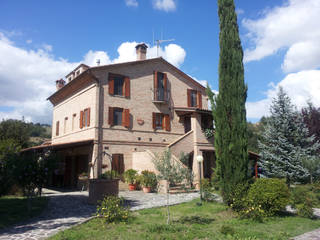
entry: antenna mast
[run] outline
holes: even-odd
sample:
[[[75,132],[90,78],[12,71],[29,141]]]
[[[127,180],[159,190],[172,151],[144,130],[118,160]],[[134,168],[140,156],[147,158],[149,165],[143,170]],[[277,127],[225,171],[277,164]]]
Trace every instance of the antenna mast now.
[[[159,56],[159,52],[160,44],[164,42],[170,42],[176,40],[174,39],[162,40],[161,38],[161,40],[157,40],[155,41],[157,45],[157,58]]]

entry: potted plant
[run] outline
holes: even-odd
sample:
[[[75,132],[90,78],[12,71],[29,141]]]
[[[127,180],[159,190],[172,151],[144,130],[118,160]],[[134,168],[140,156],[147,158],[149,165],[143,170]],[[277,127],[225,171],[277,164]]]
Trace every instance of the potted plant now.
[[[137,175],[137,171],[133,169],[127,169],[129,170],[125,171],[123,177],[124,175],[125,183],[126,181],[129,185],[129,190],[132,191],[136,189],[136,185],[135,182],[136,184]]]
[[[150,193],[157,185],[157,181],[156,174],[154,172],[146,170],[145,170],[141,172],[141,184],[143,187],[143,191],[146,193]]]
[[[77,188],[77,189],[83,191],[88,189],[88,182],[89,176],[88,178],[88,173],[84,172],[78,175]]]

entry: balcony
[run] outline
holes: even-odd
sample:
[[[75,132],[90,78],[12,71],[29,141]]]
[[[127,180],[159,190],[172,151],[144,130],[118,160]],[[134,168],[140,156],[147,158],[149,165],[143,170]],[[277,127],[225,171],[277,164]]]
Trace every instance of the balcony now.
[[[154,88],[153,91],[153,102],[156,103],[165,103],[165,104],[169,102],[170,98],[170,93],[169,91],[162,88]]]

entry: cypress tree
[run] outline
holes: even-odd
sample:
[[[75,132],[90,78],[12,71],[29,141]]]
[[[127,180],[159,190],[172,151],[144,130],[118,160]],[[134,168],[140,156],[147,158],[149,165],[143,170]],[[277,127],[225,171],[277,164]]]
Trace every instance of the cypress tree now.
[[[234,186],[239,183],[245,182],[248,178],[248,153],[247,148],[248,142],[247,131],[246,112],[245,105],[247,94],[247,87],[244,81],[243,52],[240,40],[234,2],[233,0],[218,0],[218,11],[220,23],[220,34],[219,39],[220,45],[219,68],[219,93],[216,100],[216,105],[214,110],[216,131],[215,138],[215,143],[217,166],[217,174],[219,175],[223,198],[226,203],[232,203],[231,196]]]

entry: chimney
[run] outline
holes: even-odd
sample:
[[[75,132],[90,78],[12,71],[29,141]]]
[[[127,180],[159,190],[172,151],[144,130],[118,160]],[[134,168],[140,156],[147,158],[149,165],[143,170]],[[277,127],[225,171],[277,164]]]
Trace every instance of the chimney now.
[[[56,80],[56,87],[57,91],[61,89],[63,86],[64,88],[65,82],[63,79],[59,79],[61,80]]]
[[[142,43],[138,44],[135,48],[136,48],[137,57],[137,60],[144,60],[146,59],[146,55],[148,46],[144,43]]]

